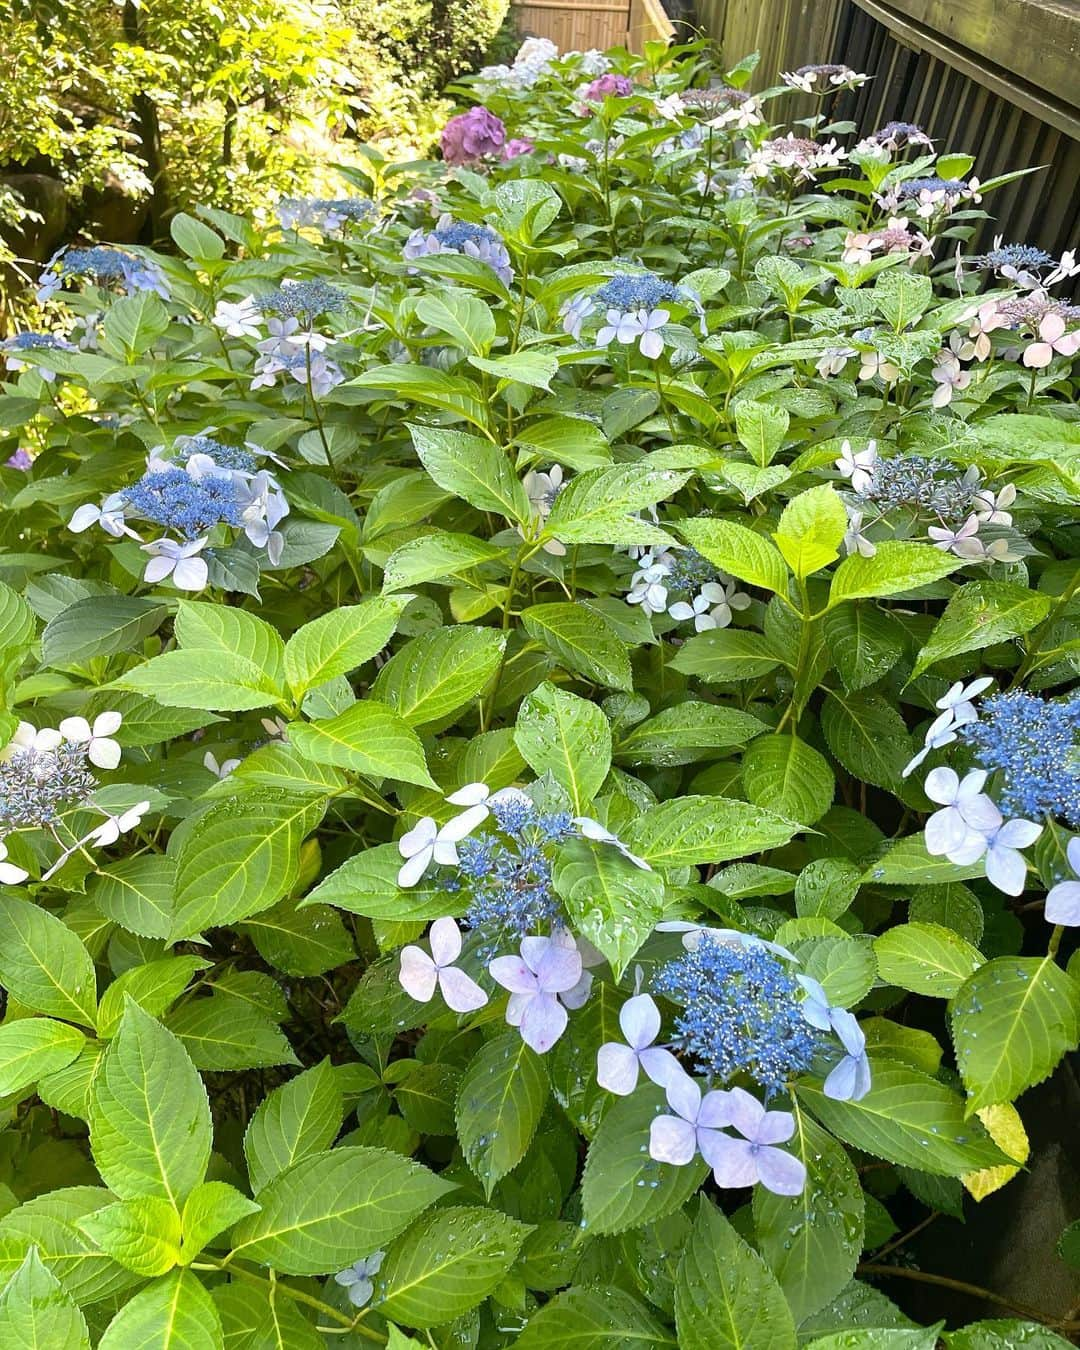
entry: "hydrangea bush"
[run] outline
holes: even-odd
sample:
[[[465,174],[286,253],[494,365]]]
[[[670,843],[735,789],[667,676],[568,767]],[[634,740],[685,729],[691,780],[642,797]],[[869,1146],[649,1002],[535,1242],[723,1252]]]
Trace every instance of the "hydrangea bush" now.
[[[0,1092],[8,1109],[0,1174],[0,1342],[62,1349],[566,1346],[817,1347],[934,1345],[893,1303],[902,1190],[946,1219],[1010,1182],[1028,1158],[1023,1099],[1078,1044],[1080,888],[1076,353],[1075,260],[1000,240],[981,253],[970,242],[994,188],[912,126],[830,123],[833,94],[866,78],[841,66],[806,67],[751,95],[752,61],[719,78],[700,49],[565,56],[535,41],[472,82],[477,103],[447,124],[443,160],[391,167],[372,154],[352,196],[284,202],[269,229],[211,207],[173,221],[174,255],[93,246],[60,253],[40,281],[68,321],[5,341],[0,587],[0,972]],[[1066,1343],[1070,1313],[1054,1308],[944,1335],[956,1347]],[[786,127],[792,93],[820,98],[820,115]]]

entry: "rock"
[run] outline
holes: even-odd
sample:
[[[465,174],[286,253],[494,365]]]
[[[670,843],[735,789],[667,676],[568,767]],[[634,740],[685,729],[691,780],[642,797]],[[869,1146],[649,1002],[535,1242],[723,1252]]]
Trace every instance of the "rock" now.
[[[60,180],[43,174],[28,173],[0,176],[0,187],[11,189],[20,197],[27,209],[36,213],[41,219],[25,219],[15,226],[5,226],[3,230],[5,241],[19,257],[39,261],[48,259],[63,240],[69,217],[69,207],[65,190]]]
[[[106,174],[99,185],[86,190],[83,197],[83,216],[82,231],[93,239],[121,244],[138,242],[149,212],[149,201],[144,197],[134,197],[125,191],[118,178],[111,174]]]

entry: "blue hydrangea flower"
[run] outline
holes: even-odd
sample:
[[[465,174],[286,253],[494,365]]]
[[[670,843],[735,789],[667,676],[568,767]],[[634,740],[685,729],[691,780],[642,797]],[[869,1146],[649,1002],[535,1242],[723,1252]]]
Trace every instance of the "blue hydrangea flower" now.
[[[169,299],[169,290],[161,269],[153,262],[115,247],[98,245],[88,248],[67,248],[59,250],[47,264],[39,278],[38,300],[45,303],[70,279],[90,279],[100,286],[121,285],[127,292],[146,291],[153,292],[165,299]]]
[[[264,313],[272,313],[285,318],[296,318],[310,324],[320,315],[340,312],[345,308],[346,296],[340,289],[320,280],[307,281],[290,281],[273,291],[252,297],[255,308]]]
[[[706,932],[687,954],[659,969],[653,988],[682,1006],[675,1020],[675,1043],[689,1053],[702,1069],[725,1083],[737,1073],[746,1073],[771,1094],[780,1091],[791,1077],[810,1068],[817,1040],[802,1016],[799,987],[780,961],[762,947],[723,942]]]
[[[350,1303],[357,1308],[365,1306],[372,1296],[374,1289],[373,1277],[377,1274],[385,1257],[385,1251],[376,1251],[366,1258],[362,1258],[343,1270],[335,1274],[334,1279],[337,1284],[347,1290]]]
[[[189,541],[199,538],[220,523],[236,526],[241,525],[241,503],[235,481],[230,477],[211,475],[196,480],[181,468],[173,467],[147,473],[121,494],[130,511],[176,532]]]
[[[440,217],[434,230],[429,232],[419,229],[412,231],[403,248],[403,257],[409,261],[442,253],[454,253],[473,258],[488,265],[506,286],[511,285],[514,275],[509,254],[503,241],[496,231],[488,226],[465,221],[456,221],[447,213]]]
[[[1037,820],[1047,815],[1058,817],[1072,829],[1080,829],[1080,775],[1074,758],[1080,731],[1080,693],[1060,700],[1047,700],[1021,690],[984,698],[981,720],[964,725],[959,732],[971,743],[976,761],[984,770],[1001,773],[1002,781],[996,804],[1007,818],[1016,816]]]
[[[370,216],[375,210],[374,203],[366,198],[329,199],[313,197],[309,198],[283,198],[277,204],[277,217],[283,229],[316,228],[326,233],[331,233],[341,228],[348,222],[358,222]]]
[[[205,434],[193,436],[177,438],[177,457],[179,462],[185,462],[195,454],[210,456],[218,467],[247,474],[254,474],[258,467],[255,455],[247,448],[226,445]]]

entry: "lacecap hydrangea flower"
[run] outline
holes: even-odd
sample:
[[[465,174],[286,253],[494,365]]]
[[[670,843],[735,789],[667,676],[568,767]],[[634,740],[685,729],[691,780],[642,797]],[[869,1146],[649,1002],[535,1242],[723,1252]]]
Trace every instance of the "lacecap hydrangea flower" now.
[[[403,247],[403,256],[409,261],[442,253],[455,253],[478,260],[491,268],[505,285],[510,286],[514,275],[509,253],[501,237],[490,226],[455,220],[448,214],[442,214],[433,230],[425,232],[421,227],[411,233]]]
[[[40,276],[37,297],[40,304],[46,302],[70,280],[90,280],[102,287],[114,286],[131,293],[141,291],[154,292],[167,301],[170,293],[165,277],[159,266],[150,260],[116,247],[100,245],[87,248],[67,247],[58,250],[47,263]]]

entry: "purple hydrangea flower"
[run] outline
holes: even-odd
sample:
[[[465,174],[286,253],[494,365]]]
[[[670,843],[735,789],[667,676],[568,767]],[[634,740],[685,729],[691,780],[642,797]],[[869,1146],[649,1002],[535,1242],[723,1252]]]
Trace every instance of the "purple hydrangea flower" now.
[[[629,77],[608,72],[602,75],[591,82],[583,92],[584,99],[592,103],[602,103],[605,98],[609,96],[626,97],[633,93],[633,82]]]
[[[767,1111],[757,1099],[743,1089],[736,1087],[725,1093],[727,1117],[724,1122],[739,1132],[741,1139],[718,1132],[710,1144],[710,1155],[706,1159],[712,1166],[716,1183],[723,1188],[741,1188],[759,1183],[774,1194],[790,1196],[800,1195],[805,1186],[806,1170],[801,1160],[775,1146],[790,1139],[795,1129],[794,1116],[789,1112]]]
[[[558,996],[574,990],[581,980],[583,972],[582,958],[575,946],[567,946],[549,937],[532,936],[521,939],[520,957],[498,957],[490,963],[489,972],[496,981],[511,992],[506,1015],[509,1026],[519,1026],[523,1041],[538,1053],[546,1053],[561,1036],[568,1022],[568,1015]]]
[[[441,146],[444,159],[447,163],[454,165],[468,164],[488,154],[498,153],[506,142],[506,130],[502,121],[482,105],[478,105],[450,119],[442,131]]]

